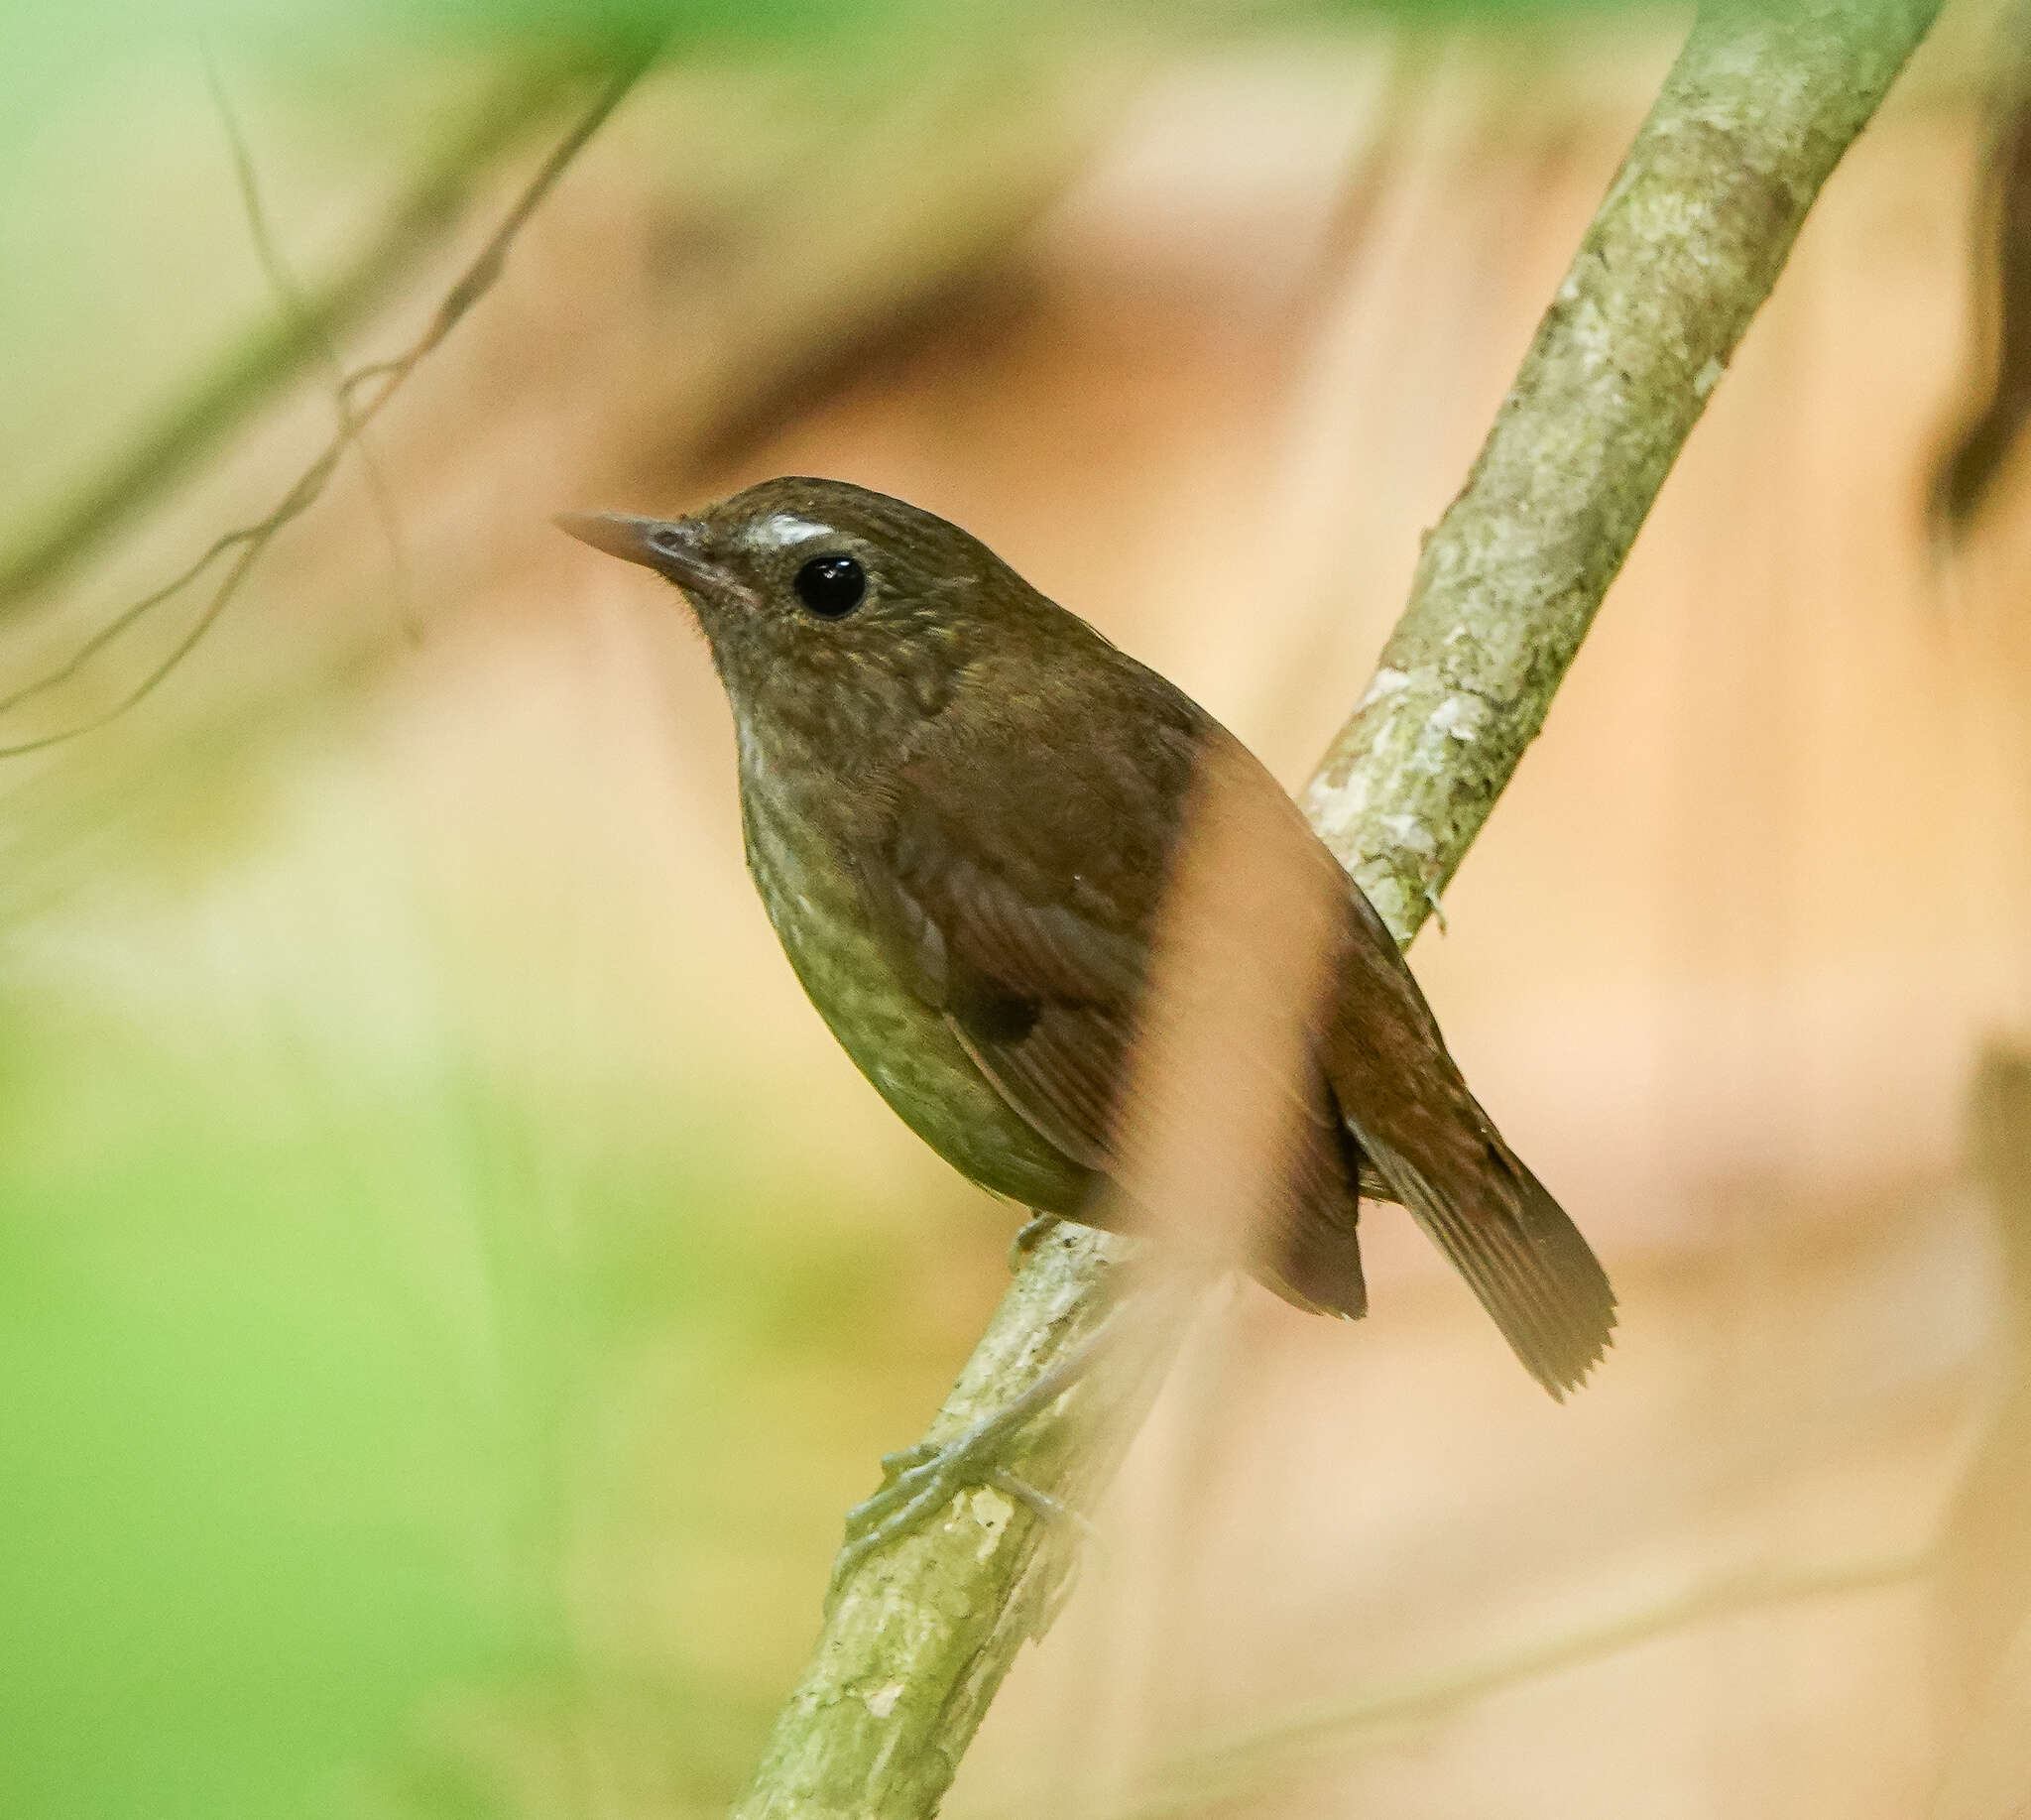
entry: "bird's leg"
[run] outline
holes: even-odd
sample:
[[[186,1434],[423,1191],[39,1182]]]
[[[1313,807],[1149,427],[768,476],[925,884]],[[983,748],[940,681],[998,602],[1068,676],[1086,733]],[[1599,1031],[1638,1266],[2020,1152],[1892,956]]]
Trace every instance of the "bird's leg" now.
[[[1033,1214],[1018,1230],[1011,1241],[1009,1263],[1012,1274],[1019,1269],[1036,1248],[1061,1222],[1061,1215],[1037,1212]]]
[[[1084,1520],[1068,1508],[1011,1473],[1000,1456],[1013,1437],[1068,1391],[1088,1371],[1117,1336],[1130,1311],[1126,1302],[1003,1408],[943,1444],[926,1441],[885,1457],[883,1487],[847,1515],[845,1542],[835,1564],[827,1596],[828,1607],[862,1563],[881,1548],[925,1523],[969,1487],[992,1486],[1016,1498],[1042,1518]]]

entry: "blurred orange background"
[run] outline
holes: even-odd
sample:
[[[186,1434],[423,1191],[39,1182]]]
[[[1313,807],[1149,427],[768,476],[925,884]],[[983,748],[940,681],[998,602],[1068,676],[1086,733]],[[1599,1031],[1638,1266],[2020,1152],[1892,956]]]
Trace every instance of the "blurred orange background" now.
[[[298,528],[169,686],[112,728],[0,778],[16,852],[8,993],[71,1057],[7,1090],[37,1159],[14,1203],[26,1246],[113,1148],[215,1120],[220,1154],[327,1127],[354,1184],[333,1203],[373,1289],[337,1327],[374,1347],[398,1330],[416,1383],[517,1409],[513,1543],[446,1531],[502,1608],[541,1607],[535,1662],[448,1669],[329,1752],[340,1806],[546,1815],[702,1814],[732,1794],[810,1638],[839,1514],[930,1412],[1000,1292],[1016,1213],[950,1175],[880,1104],[804,1003],[742,872],[729,720],[676,597],[548,529],[562,507],[673,512],[778,471],[850,477],[948,515],[1222,717],[1295,789],[1361,691],[1429,527],[1450,499],[1677,42],[1648,17],[1532,35],[1288,26],[1230,37],[941,47],[905,89],[706,58],[657,69],[570,170],[486,299],[375,429],[400,546],[357,469]],[[1993,1660],[1938,1578],[1918,1572],[2012,1381],[1997,1193],[1967,1161],[1970,1087],[1986,1044],[2031,1041],[2031,521],[2014,484],[1965,550],[1932,552],[1921,520],[1926,474],[1969,385],[1970,238],[1979,135],[1971,25],[1932,46],[1841,170],[1679,465],[1549,720],[1412,959],[1475,1088],[1608,1260],[1623,1302],[1615,1351],[1570,1405],[1545,1400],[1398,1209],[1368,1216],[1372,1318],[1338,1328],[1241,1287],[1203,1327],[1115,1492],[1071,1608],[1011,1678],[946,1812],[1910,1815],[1932,1801]],[[270,412],[16,636],[22,674],[277,492],[326,432],[317,382]],[[280,230],[312,268],[372,210],[335,117],[260,70],[232,69]],[[1502,1663],[1707,1590],[1718,1608],[1409,1723],[1360,1724],[1362,1702]],[[234,261],[203,331],[264,293],[214,148],[172,232]],[[511,156],[376,332],[418,321],[538,155]],[[176,1089],[159,1115],[133,1093],[62,1135],[99,1044]],[[7,466],[61,481],[138,406],[86,387],[74,436]],[[141,138],[124,75],[39,143],[46,173],[85,136]],[[144,130],[205,147],[204,85],[183,69]],[[1880,1585],[1729,1603],[1772,1579],[1882,1568]],[[117,1444],[61,1454],[111,1495],[146,1468]],[[388,1105],[436,1134],[428,1164],[372,1137]],[[2031,1606],[2022,1562],[1979,1583],[1993,1623]],[[106,1218],[105,1257],[130,1257],[140,1190]],[[110,671],[68,690],[66,712],[112,698]],[[95,1609],[117,1653],[125,1609],[102,1584]],[[141,157],[120,210],[154,218]]]

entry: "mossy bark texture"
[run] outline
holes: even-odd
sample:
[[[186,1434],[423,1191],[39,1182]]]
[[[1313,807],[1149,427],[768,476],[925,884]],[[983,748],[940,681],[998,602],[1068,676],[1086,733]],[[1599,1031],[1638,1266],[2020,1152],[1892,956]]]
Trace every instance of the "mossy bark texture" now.
[[[1411,939],[1515,769],[1668,471],[1783,264],[1814,197],[1932,22],[1938,0],[1783,0],[1782,5],[1705,9],[1578,251],[1462,492],[1426,542],[1409,602],[1363,699],[1305,792],[1306,811],[1402,942]],[[817,1649],[735,1812],[738,1820],[918,1819],[934,1813],[987,1707],[1025,1637],[1041,1634],[1077,1555],[1077,1526],[1044,1520],[1001,1490],[959,1495],[934,1521],[860,1566],[829,1611]],[[929,1433],[945,1439],[1011,1401],[1090,1333],[1118,1298],[1119,1252],[1098,1235],[1062,1227],[1023,1267]],[[1015,1465],[1024,1479],[1074,1509],[1091,1508],[1155,1395],[1187,1323],[1173,1303],[1034,1424]]]
[[[1304,796],[1307,813],[1400,939],[1408,941],[1458,865],[1533,736],[1671,466],[1778,275],[1815,196],[1939,11],[1938,0],[1773,0],[1770,5],[1704,8],[1550,306],[1463,490],[1426,540],[1409,599],[1360,706],[1336,738]]]

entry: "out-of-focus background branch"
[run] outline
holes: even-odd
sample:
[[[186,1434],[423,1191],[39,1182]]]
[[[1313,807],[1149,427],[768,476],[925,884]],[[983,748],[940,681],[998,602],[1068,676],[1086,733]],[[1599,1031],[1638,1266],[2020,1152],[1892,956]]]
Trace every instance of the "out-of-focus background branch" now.
[[[836,1052],[789,978],[741,873],[725,710],[696,641],[641,578],[588,561],[546,526],[562,506],[673,509],[772,471],[838,472],[943,510],[1209,704],[1296,786],[1340,722],[1679,42],[1684,17],[1496,7],[1121,14],[900,7],[685,11],[665,56],[561,177],[485,298],[376,423],[422,645],[400,633],[380,513],[355,467],[282,537],[196,658],[106,730],[0,769],[0,1802],[35,1815],[653,1816],[724,1812],[804,1657],[842,1509],[936,1402],[1000,1295],[1013,1220],[919,1153]],[[953,1816],[1149,1806],[1208,1749],[1490,1668],[1479,1697],[1401,1728],[1353,1726],[1222,1783],[1223,1812],[1908,1813],[2009,1787],[2011,1539],[2011,1276],[1965,1118],[1976,1055],[2031,1031],[2031,667],[2019,476],[2004,460],[1940,588],[1924,525],[1931,462],[1983,371],[1969,339],[1997,18],[1959,0],[1829,187],[1630,555],[1627,570],[1417,964],[1478,1090],[1616,1264],[1626,1322],[1608,1376],[1563,1411],[1541,1399],[1401,1219],[1368,1222],[1374,1317],[1346,1331],[1245,1290],[1203,1316],[1097,1517],[1101,1537],[1046,1642],[1020,1656],[944,1805]],[[33,553],[69,518],[85,540],[6,608],[0,695],[53,669],[305,467],[332,429],[319,353],[240,395],[235,363],[288,341],[196,45],[126,8],[18,9],[0,89],[0,550]],[[261,12],[222,13],[210,41],[283,261],[314,304],[365,265],[442,171],[458,196],[328,329],[348,364],[410,345],[614,62],[619,8],[578,39],[522,37],[450,9]],[[1921,1555],[1944,1533],[1966,1569],[1732,1613],[1541,1674],[1493,1674],[1760,1570],[1817,1573]],[[179,627],[155,617],[0,727],[7,744],[92,719],[171,651]],[[187,430],[221,388],[236,414],[206,447]],[[122,471],[160,436],[172,466]]]
[[[2019,3],[2006,8],[1997,24],[1988,84],[1974,245],[1971,401],[1938,460],[1932,479],[1930,505],[1935,533],[1950,549],[1967,536],[1999,486],[2031,410],[2031,8]]]
[[[202,603],[163,656],[103,711],[74,725],[0,747],[0,760],[18,759],[99,731],[138,706],[188,658],[225,613],[274,539],[317,504],[348,454],[362,464],[385,531],[396,536],[388,484],[363,443],[367,431],[409,379],[495,286],[517,239],[564,173],[654,60],[653,47],[620,65],[544,159],[418,334],[398,355],[346,369],[319,317],[312,315],[313,348],[333,371],[336,427],[264,517],[221,533],[178,575],[114,614],[56,667],[0,696],[0,716],[64,685],[130,630],[203,585]],[[301,301],[287,276],[265,223],[243,136],[228,115],[227,121],[240,188],[262,268],[294,315],[303,316]]]
[[[422,170],[345,267],[221,355],[214,367],[71,495],[49,509],[46,521],[0,557],[0,609],[17,609],[104,542],[119,536],[278,391],[387,303],[390,289],[409,278],[421,257],[461,221],[479,181],[495,171],[509,148],[559,105],[567,72],[548,66],[513,72],[483,98],[471,122],[462,122],[446,146],[427,155]]]

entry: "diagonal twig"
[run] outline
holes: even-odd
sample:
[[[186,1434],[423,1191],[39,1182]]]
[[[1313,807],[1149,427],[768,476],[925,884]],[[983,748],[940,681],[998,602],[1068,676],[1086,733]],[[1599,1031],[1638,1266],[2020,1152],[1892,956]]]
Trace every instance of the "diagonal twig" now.
[[[362,250],[329,282],[304,300],[304,313],[273,324],[235,348],[98,474],[24,538],[0,551],[0,614],[19,614],[96,546],[129,523],[315,353],[317,332],[331,338],[380,303],[392,283],[461,218],[477,180],[539,119],[553,112],[567,71],[545,64],[507,78],[456,135],[438,150]]]
[[[411,606],[412,593],[399,512],[387,474],[372,445],[356,427],[344,389],[345,368],[329,322],[313,308],[284,256],[270,224],[251,148],[214,58],[207,48],[203,59],[208,86],[227,142],[250,238],[259,261],[289,319],[313,347],[329,381],[339,427],[356,444],[371,503],[389,548],[398,623],[413,643],[421,635]]]
[[[1306,1758],[1408,1727],[1439,1722],[1484,1699],[1553,1674],[1726,1621],[1772,1609],[1914,1585],[1934,1563],[1931,1549],[1849,1565],[1790,1571],[1744,1571],[1589,1629],[1518,1648],[1510,1653],[1323,1701],[1229,1739],[1211,1741],[1164,1766],[1147,1790],[1116,1815],[1114,1820],[1171,1820],[1219,1806],[1287,1771]]]
[[[613,75],[529,181],[481,250],[446,293],[425,328],[400,355],[346,372],[335,388],[340,420],[329,440],[264,518],[223,534],[177,578],[127,607],[87,640],[61,666],[0,699],[1,715],[63,683],[134,625],[188,587],[231,550],[239,552],[195,619],[165,657],[108,709],[53,733],[0,747],[0,760],[38,752],[103,728],[150,695],[211,630],[275,536],[315,504],[345,455],[408,379],[497,282],[516,238],[573,160],[653,61],[659,46],[635,53]]]

